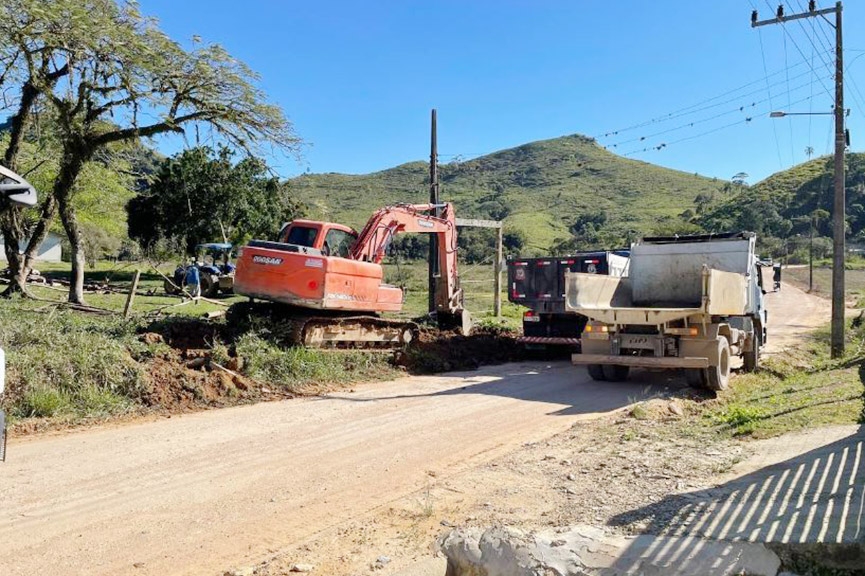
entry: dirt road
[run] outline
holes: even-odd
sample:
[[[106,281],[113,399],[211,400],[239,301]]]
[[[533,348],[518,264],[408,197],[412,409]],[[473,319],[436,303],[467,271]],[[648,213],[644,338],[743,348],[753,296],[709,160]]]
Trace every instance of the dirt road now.
[[[216,574],[228,567],[253,563],[281,549],[419,490],[432,475],[470,469],[527,443],[561,432],[580,419],[592,418],[657,392],[665,381],[635,376],[630,383],[606,384],[592,382],[584,371],[565,363],[526,362],[437,377],[414,377],[359,387],[357,392],[220,410],[129,425],[10,442],[9,461],[0,468],[0,562],[4,576],[39,574]],[[772,346],[826,320],[819,301],[787,285],[782,292],[767,297],[774,324]]]

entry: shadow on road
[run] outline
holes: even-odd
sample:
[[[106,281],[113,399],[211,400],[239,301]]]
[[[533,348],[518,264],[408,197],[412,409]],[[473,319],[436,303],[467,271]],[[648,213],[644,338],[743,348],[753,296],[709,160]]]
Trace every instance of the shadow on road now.
[[[443,390],[427,391],[428,386],[419,387],[417,393],[388,395],[380,394],[347,395],[331,394],[326,397],[355,402],[378,402],[469,395],[482,395],[495,396],[529,402],[538,402],[561,406],[547,414],[567,416],[608,412],[649,398],[672,398],[676,397],[707,398],[708,393],[688,387],[681,378],[668,372],[635,371],[626,382],[598,382],[591,379],[583,368],[573,366],[568,362],[531,362],[492,367],[472,372],[459,372],[440,377],[430,377],[433,387],[437,378],[443,381],[462,378],[462,386],[458,380],[454,386]]]

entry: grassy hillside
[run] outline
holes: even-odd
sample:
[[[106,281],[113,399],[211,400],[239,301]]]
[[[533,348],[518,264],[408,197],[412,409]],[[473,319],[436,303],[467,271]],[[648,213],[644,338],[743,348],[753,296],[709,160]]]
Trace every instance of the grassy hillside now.
[[[588,137],[574,135],[522,145],[464,162],[441,165],[441,197],[456,203],[458,216],[503,219],[511,230],[520,230],[526,235],[527,245],[536,250],[543,250],[571,235],[569,230],[580,215],[605,213],[604,230],[620,237],[637,235],[681,225],[680,213],[695,206],[695,197],[718,192],[727,183],[620,157],[605,150]],[[333,220],[360,227],[376,208],[398,202],[424,202],[428,197],[428,165],[424,162],[413,162],[367,175],[325,174],[303,175],[291,181],[298,195],[311,205],[311,216]]]
[[[772,239],[790,239],[797,249],[805,249],[798,245],[809,235],[812,217],[815,225],[815,236],[824,238],[832,235],[830,216],[834,197],[834,186],[833,182],[834,162],[831,156],[814,159],[777,173],[750,187],[743,187],[706,208],[694,221],[709,231],[718,231],[736,227],[756,231],[772,249]],[[848,239],[860,243],[865,241],[865,153],[849,153],[846,157],[846,180]],[[777,255],[795,247],[776,242],[774,248]],[[818,258],[828,247],[828,240],[820,240]]]

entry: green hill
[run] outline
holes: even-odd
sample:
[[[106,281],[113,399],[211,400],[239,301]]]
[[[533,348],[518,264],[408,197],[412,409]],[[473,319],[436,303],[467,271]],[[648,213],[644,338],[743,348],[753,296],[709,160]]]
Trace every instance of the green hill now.
[[[750,187],[742,187],[718,203],[707,207],[694,221],[708,231],[719,231],[733,228],[753,230],[764,239],[764,244],[778,253],[785,250],[772,244],[772,239],[794,238],[807,236],[810,231],[810,219],[814,216],[816,237],[828,237],[832,235],[831,213],[834,195],[833,173],[834,162],[831,156],[814,159],[777,173]],[[857,242],[865,242],[865,153],[849,153],[846,157],[846,183],[848,239]]]
[[[584,242],[618,244],[628,237],[649,233],[680,231],[694,227],[679,217],[682,212],[695,209],[695,198],[713,196],[731,187],[728,182],[702,177],[620,157],[603,149],[592,139],[578,134],[526,144],[463,162],[445,164],[440,167],[442,199],[454,202],[460,217],[503,219],[508,229],[523,232],[528,246],[539,252],[572,238],[574,231]],[[354,175],[332,173],[304,175],[291,180],[297,195],[311,206],[311,215],[360,227],[376,208],[399,202],[425,202],[428,198],[428,165],[424,162],[412,162],[372,174]]]

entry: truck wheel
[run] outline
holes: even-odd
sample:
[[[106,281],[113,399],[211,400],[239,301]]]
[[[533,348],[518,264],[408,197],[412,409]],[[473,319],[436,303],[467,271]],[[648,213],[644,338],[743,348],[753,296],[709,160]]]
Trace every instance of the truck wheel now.
[[[690,368],[688,369],[684,369],[685,378],[689,386],[696,388],[706,388],[705,375],[706,370],[697,368]]]
[[[717,366],[709,367],[706,371],[706,385],[709,390],[720,391],[726,389],[729,381],[730,367],[730,348],[729,343],[725,337],[717,337],[717,360],[718,358]]]
[[[603,365],[602,367],[605,380],[610,381],[622,381],[627,379],[629,372],[629,366],[615,365]]]
[[[604,381],[607,379],[605,373],[603,365],[591,365],[591,364],[586,367],[591,378],[596,381]]]
[[[746,372],[756,372],[759,368],[759,358],[761,343],[760,331],[754,334],[753,350],[744,352],[743,355],[743,367]]]

